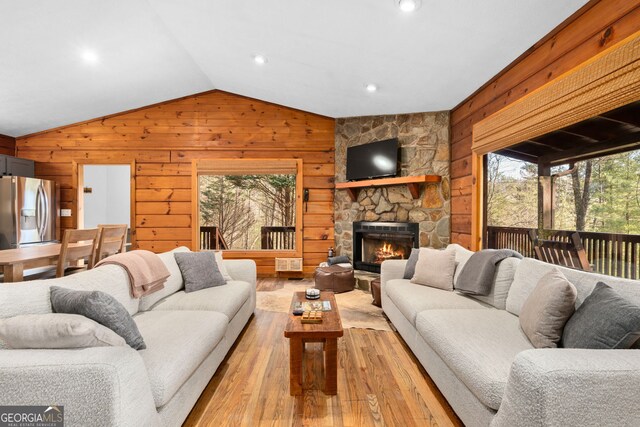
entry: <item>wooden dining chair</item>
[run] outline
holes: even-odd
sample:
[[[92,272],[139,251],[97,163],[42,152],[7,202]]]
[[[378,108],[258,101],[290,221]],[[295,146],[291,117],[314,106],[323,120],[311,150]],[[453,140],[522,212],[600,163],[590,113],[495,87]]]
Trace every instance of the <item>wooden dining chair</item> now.
[[[125,245],[126,243],[128,224],[103,224],[98,226],[99,230],[99,236],[97,242],[95,256],[95,263],[97,263],[105,257],[119,253],[125,252]]]
[[[62,277],[66,274],[74,272],[79,270],[90,269],[95,265],[95,248],[99,231],[98,227],[91,229],[69,229],[65,230],[62,242],[56,270],[56,277]],[[69,269],[67,265],[82,260],[87,260],[86,266],[80,267],[70,266]]]
[[[587,271],[593,271],[588,261],[585,250],[583,246],[578,232],[572,233],[569,237],[569,241],[566,242],[554,240],[547,240],[539,239],[535,230],[529,230],[529,235],[533,244],[535,254],[538,259],[548,263],[567,267]]]

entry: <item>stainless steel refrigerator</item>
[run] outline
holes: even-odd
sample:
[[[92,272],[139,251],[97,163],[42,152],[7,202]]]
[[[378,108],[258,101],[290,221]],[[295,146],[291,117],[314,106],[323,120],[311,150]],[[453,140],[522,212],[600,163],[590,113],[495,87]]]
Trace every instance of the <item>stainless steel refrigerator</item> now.
[[[7,249],[54,242],[58,240],[59,221],[58,195],[54,181],[23,177],[5,176],[0,179],[0,249]]]

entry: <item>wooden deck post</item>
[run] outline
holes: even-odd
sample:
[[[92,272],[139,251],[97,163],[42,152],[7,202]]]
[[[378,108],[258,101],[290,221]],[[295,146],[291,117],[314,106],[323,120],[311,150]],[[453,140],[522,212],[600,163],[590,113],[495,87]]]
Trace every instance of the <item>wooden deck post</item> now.
[[[538,225],[539,235],[543,237],[543,230],[550,230],[554,229],[553,196],[553,180],[551,174],[551,167],[547,164],[538,164]]]

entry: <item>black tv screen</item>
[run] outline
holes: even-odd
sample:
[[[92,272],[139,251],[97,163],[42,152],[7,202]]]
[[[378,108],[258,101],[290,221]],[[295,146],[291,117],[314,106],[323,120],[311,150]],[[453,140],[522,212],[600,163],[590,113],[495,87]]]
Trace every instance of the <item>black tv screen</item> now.
[[[397,172],[398,156],[398,142],[397,138],[387,140],[379,141],[351,147],[347,147],[347,158],[346,179],[350,181],[375,178],[383,177],[396,176]]]

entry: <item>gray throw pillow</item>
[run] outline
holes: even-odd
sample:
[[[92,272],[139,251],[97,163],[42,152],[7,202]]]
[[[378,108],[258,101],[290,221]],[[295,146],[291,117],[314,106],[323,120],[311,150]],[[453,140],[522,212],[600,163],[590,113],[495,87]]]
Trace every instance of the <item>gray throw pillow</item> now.
[[[562,338],[562,346],[568,348],[605,349],[628,349],[637,345],[640,334],[640,306],[634,304],[623,297],[605,283],[598,282],[594,290],[585,300],[566,324]]]
[[[520,327],[535,348],[556,348],[562,336],[563,330],[568,320],[574,312],[577,293],[575,286],[567,280],[560,270],[555,268],[542,277],[524,303],[519,318]]]
[[[343,255],[341,256],[329,257],[327,261],[327,262],[330,266],[335,264],[346,263],[350,263],[350,261],[348,257]]]
[[[419,248],[412,248],[411,253],[407,261],[403,277],[405,279],[412,279],[415,273],[415,268],[418,261],[420,250]]]
[[[217,265],[214,253],[206,251],[204,252],[192,252],[174,253],[175,258],[184,280],[185,288],[185,293],[196,291],[212,287],[224,285],[226,282]]]
[[[50,294],[51,304],[54,312],[58,313],[77,314],[82,315],[99,323],[114,331],[124,339],[128,345],[137,350],[141,350],[146,348],[144,341],[133,319],[124,306],[109,294],[99,291],[83,291],[73,290],[55,286],[50,287]]]

